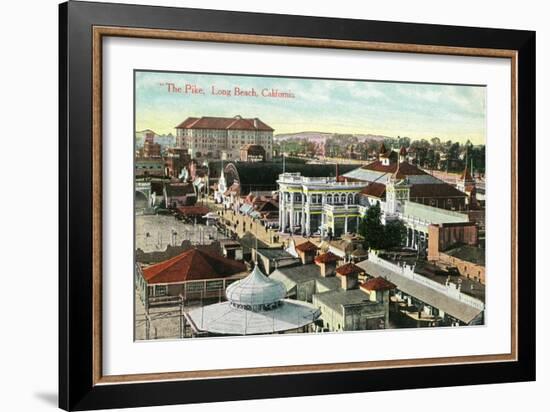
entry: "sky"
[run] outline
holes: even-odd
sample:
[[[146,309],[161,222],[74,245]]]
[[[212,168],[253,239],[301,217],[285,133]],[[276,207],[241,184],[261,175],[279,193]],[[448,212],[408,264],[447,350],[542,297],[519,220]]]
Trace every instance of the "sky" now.
[[[331,80],[230,75],[153,72],[135,71],[136,131],[150,129],[159,134],[175,133],[175,127],[188,117],[209,116],[259,118],[273,128],[276,135],[309,131],[336,133],[369,134],[392,136],[407,136],[412,139],[433,138],[463,142],[469,140],[475,144],[484,144],[486,133],[486,88],[481,86],[422,84],[356,80]],[[277,97],[268,96],[273,89],[285,95]],[[235,88],[249,93],[236,96]]]

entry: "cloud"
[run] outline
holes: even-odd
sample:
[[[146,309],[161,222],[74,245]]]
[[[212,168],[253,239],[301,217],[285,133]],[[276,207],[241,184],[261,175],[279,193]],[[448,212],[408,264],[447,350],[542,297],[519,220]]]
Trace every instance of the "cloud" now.
[[[383,130],[385,134],[428,138],[438,135],[443,138],[452,138],[469,134],[483,140],[485,135],[485,119],[486,113],[485,88],[470,86],[335,80],[308,79],[179,73],[136,72],[136,121],[146,129],[146,122],[153,123],[164,132],[173,132],[174,122],[178,122],[189,116],[232,116],[236,114],[253,117],[260,117],[279,131],[298,131],[307,126],[326,132],[367,133]],[[231,89],[235,86],[260,90],[264,88],[274,88],[284,91],[290,90],[296,95],[296,99],[244,98],[225,98],[208,95],[210,85]],[[168,81],[181,85],[189,83],[208,89],[206,95],[198,96],[169,94],[158,84]],[[163,121],[170,124],[162,125]]]

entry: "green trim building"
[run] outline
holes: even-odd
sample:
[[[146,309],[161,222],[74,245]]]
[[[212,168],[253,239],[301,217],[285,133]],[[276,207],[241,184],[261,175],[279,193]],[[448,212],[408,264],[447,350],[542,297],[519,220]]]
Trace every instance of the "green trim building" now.
[[[341,181],[336,177],[307,177],[298,172],[281,174],[277,182],[279,189],[279,225],[281,232],[292,233],[298,233],[308,236],[317,233],[323,236],[329,235],[336,236],[351,232],[357,232],[360,216],[358,201],[361,190],[365,188],[366,182],[349,182]]]

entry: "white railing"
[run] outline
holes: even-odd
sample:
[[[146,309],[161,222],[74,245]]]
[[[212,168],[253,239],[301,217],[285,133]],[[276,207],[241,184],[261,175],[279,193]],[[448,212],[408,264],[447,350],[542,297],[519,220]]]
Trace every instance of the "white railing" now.
[[[357,188],[366,186],[365,182],[338,182],[335,177],[310,177],[302,176],[300,172],[296,172],[290,173],[279,174],[278,183],[292,183],[315,184],[319,184],[326,185],[330,184],[331,187],[337,187],[339,188],[344,187]]]
[[[349,204],[336,204],[338,205],[330,204],[324,204],[323,206],[323,210],[328,211],[335,212],[342,211],[351,211],[357,213],[358,213],[359,209],[359,205]]]
[[[397,213],[396,216],[407,224],[416,227],[421,227],[426,229],[426,231],[431,222],[426,220],[420,219],[420,218],[408,215],[404,215],[403,213]]]
[[[369,251],[369,261],[385,268],[404,277],[414,281],[427,287],[440,292],[454,299],[480,310],[484,310],[485,306],[484,302],[471,296],[461,292],[460,288],[457,284],[450,282],[446,284],[442,284],[414,272],[414,266],[410,266],[405,264],[399,265],[390,262],[381,258],[374,251]]]

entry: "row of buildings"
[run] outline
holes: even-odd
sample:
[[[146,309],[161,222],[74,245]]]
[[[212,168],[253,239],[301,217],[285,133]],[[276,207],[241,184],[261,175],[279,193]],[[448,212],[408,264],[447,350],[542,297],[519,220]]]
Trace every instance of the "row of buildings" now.
[[[183,170],[189,165],[192,160],[205,159],[219,159],[248,162],[262,162],[271,160],[273,151],[273,129],[258,118],[244,118],[238,115],[232,118],[216,117],[187,118],[176,127],[176,145],[163,149],[160,144],[155,142],[155,134],[151,131],[146,131],[143,146],[136,150],[135,163],[135,175],[139,177],[180,177]]]
[[[290,242],[287,247],[273,251],[288,260],[283,266],[262,269],[259,258],[267,252],[257,248],[252,269],[239,260],[224,257],[210,250],[192,248],[168,260],[145,267],[136,265],[136,287],[145,306],[167,303],[169,299],[188,301],[199,300],[201,304],[186,312],[185,316],[194,336],[231,335],[244,335],[297,332],[329,332],[382,329],[414,326],[471,325],[483,323],[484,294],[474,294],[459,282],[435,280],[414,272],[413,268],[393,264],[371,253],[368,259],[355,264],[309,241],[297,244]]]
[[[163,163],[162,198],[167,208],[178,211],[193,206],[199,197],[207,196],[216,206],[219,221],[234,233],[234,239],[221,242],[218,250],[193,247],[164,261],[152,264],[138,261],[136,268],[136,288],[145,307],[173,300],[200,302],[200,306],[185,312],[186,321],[196,336],[358,330],[413,326],[466,325],[483,323],[485,270],[484,251],[480,244],[484,208],[476,190],[476,183],[467,167],[452,185],[410,163],[406,149],[389,150],[382,143],[377,159],[368,164],[314,164],[286,159],[273,159],[273,129],[258,119],[236,118],[188,118],[177,127],[177,147],[162,152],[152,139],[146,139],[138,158]],[[360,249],[359,224],[373,205],[380,206],[382,223],[401,221],[407,230],[402,249],[407,253],[380,254]],[[277,233],[284,242],[282,247],[261,242],[245,245],[244,239],[253,226],[251,221],[259,221],[268,232]],[[155,205],[154,180],[146,179],[136,182],[136,189]],[[180,170],[167,165],[170,151],[181,154]],[[353,250],[337,246],[337,242],[351,243]],[[232,213],[224,224],[224,213]],[[304,240],[296,244],[294,236]]]
[[[215,201],[236,212],[243,212],[243,206],[251,193],[258,194],[264,199],[270,199],[272,203],[269,225],[276,228],[282,233],[337,238],[343,235],[357,232],[360,220],[374,203],[380,205],[383,221],[399,220],[405,224],[408,233],[405,246],[426,252],[430,235],[430,226],[445,225],[444,232],[453,232],[453,240],[471,245],[477,242],[478,221],[484,221],[484,212],[476,198],[475,181],[467,169],[458,178],[454,186],[409,163],[406,159],[404,149],[399,153],[387,150],[382,144],[378,160],[363,166],[290,163],[285,166],[278,163],[255,164],[232,162],[222,165],[217,183],[211,186]],[[274,224],[272,217],[277,211],[278,221]],[[472,217],[475,213],[476,222]]]

